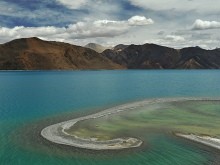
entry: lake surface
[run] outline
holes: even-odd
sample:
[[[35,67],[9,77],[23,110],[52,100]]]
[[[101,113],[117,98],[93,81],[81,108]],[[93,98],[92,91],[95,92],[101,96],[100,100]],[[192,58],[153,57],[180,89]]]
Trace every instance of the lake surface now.
[[[213,151],[208,148],[177,138],[167,136],[163,134],[155,136],[153,132],[148,138],[150,145],[146,144],[143,148],[123,151],[109,152],[97,152],[56,145],[54,145],[42,139],[39,135],[41,129],[45,126],[77,116],[95,112],[95,111],[120,104],[146,99],[157,98],[186,97],[207,97],[220,98],[220,71],[216,70],[203,70],[181,71],[177,70],[159,71],[152,70],[150,71],[135,70],[131,71],[75,71],[27,72],[0,72],[0,165],[24,165],[29,164],[44,165],[95,164],[141,164],[158,165],[177,164],[182,165],[199,164],[217,164],[219,159],[217,151]]]

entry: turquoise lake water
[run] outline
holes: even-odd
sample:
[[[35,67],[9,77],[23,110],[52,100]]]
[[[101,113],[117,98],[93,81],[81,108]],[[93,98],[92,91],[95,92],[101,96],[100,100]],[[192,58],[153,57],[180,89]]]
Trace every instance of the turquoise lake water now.
[[[147,137],[149,144],[139,149],[111,152],[97,152],[56,145],[54,145],[42,139],[39,134],[41,129],[50,124],[77,116],[81,114],[86,114],[109,107],[128,102],[154,98],[187,97],[220,97],[220,71],[216,70],[200,70],[186,71],[175,70],[159,71],[153,70],[149,71],[137,70],[131,71],[60,71],[42,72],[38,71],[32,72],[0,72],[0,165],[62,165],[77,164],[81,165],[96,164],[130,164],[163,165],[172,164],[185,165],[218,164],[220,159],[218,155],[217,151],[212,151],[208,148],[183,140],[162,134],[153,133]]]

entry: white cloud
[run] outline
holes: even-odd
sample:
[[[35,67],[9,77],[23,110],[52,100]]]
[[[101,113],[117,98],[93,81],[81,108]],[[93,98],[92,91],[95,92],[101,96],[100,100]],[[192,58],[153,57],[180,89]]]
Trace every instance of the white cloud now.
[[[142,16],[134,16],[129,19],[128,20],[128,24],[132,26],[140,26],[145,25],[152,24],[155,22],[153,20],[149,18],[148,20],[146,17]]]
[[[186,47],[193,47],[198,46],[205,49],[213,49],[217,47],[213,46],[214,45],[220,44],[219,43],[219,41],[214,39],[206,40],[199,40],[201,39],[193,40],[186,40],[185,38],[185,41],[178,43],[178,44],[172,41],[164,39],[165,38],[160,38],[162,39],[155,39],[145,40],[144,43],[152,43],[165,46],[174,48],[179,49]]]
[[[168,40],[176,42],[180,42],[185,41],[185,38],[181,36],[173,35],[167,35],[166,34],[165,39]]]
[[[83,6],[87,4],[85,3],[88,3],[88,0],[56,0],[56,1],[70,9],[78,9]]]
[[[147,9],[160,10],[167,10],[174,9],[178,11],[182,11],[195,10],[202,13],[207,12],[219,11],[219,7],[220,3],[218,0],[206,1],[208,0],[180,0],[153,0],[129,0],[131,3],[132,4],[139,7]]]
[[[79,22],[75,24],[69,25],[68,30],[66,31],[77,34],[75,36],[75,37],[80,38],[101,37],[112,37],[120,35],[127,32],[130,28],[137,26],[142,26],[150,24],[153,24],[153,20],[151,19],[147,19],[146,17],[142,16],[134,16],[132,17],[126,21],[120,21],[104,20],[100,20],[92,22]]]
[[[113,13],[116,13],[123,10],[119,3],[117,1],[107,0],[57,0],[55,1],[59,4],[61,4],[67,8],[73,10],[78,10],[82,9],[88,11],[89,15],[88,13],[86,17],[83,18],[86,19],[92,19],[94,20],[98,18],[105,19],[114,18]],[[79,17],[82,17],[80,14]],[[82,18],[79,19],[82,20]]]
[[[0,36],[3,37],[15,37],[13,38],[26,37],[38,36],[53,35],[58,34],[63,32],[65,28],[59,28],[51,26],[45,27],[31,27],[17,26],[13,28],[10,28],[0,27]]]
[[[33,11],[32,4],[20,5],[19,0],[15,1],[0,1],[0,8],[1,18],[0,29],[0,42],[2,43],[15,38],[36,36],[44,39],[75,43],[84,45],[88,42],[97,42],[103,44],[107,43],[116,44],[124,43],[127,44],[141,44],[147,39],[154,41],[163,45],[172,45],[172,47],[180,47],[184,45],[207,45],[207,47],[220,47],[220,35],[218,31],[220,21],[217,19],[220,15],[219,8],[220,0],[213,0],[209,1],[205,0],[132,0],[59,0],[50,1],[50,0],[37,1]],[[138,11],[133,8],[127,8],[128,2],[143,9]],[[129,15],[136,15],[138,12],[140,16],[134,16],[129,19],[123,19]],[[153,20],[140,15],[146,15],[146,12]],[[144,26],[154,22],[158,22],[152,26]],[[36,27],[25,27],[21,25],[28,25]],[[58,6],[52,6],[55,1]],[[202,21],[204,20],[216,20],[214,21]],[[202,20],[195,20],[198,18],[202,18]],[[64,5],[58,9],[59,5]],[[203,29],[213,29],[207,31]],[[210,35],[203,34],[208,32]]]
[[[194,22],[192,29],[195,30],[201,30],[212,29],[216,29],[220,28],[220,22],[214,21],[205,21],[198,19]]]
[[[75,24],[69,25],[67,29],[67,32],[74,35],[75,38],[84,38],[103,37],[113,37],[124,33],[128,31],[129,27],[124,21],[120,21],[102,20],[97,20],[99,21],[89,22],[79,22]]]
[[[137,26],[142,26],[153,23],[153,20],[145,18],[146,17],[140,16],[134,16],[127,20],[118,21],[110,20],[100,20],[94,21],[78,22],[75,24],[71,24],[67,27],[65,27],[61,28],[52,26],[42,27],[31,27],[17,26],[13,28],[0,27],[0,34],[1,42],[3,42],[16,38],[27,37],[31,37],[35,36],[37,37],[54,39],[58,40],[81,39],[89,38],[106,37],[112,37],[119,36],[127,32],[131,29],[136,27]]]

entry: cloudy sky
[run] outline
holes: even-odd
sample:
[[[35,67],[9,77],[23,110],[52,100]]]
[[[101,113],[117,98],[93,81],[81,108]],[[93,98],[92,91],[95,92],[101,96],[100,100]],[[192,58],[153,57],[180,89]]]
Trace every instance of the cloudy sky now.
[[[132,0],[0,0],[0,43],[4,43],[13,39],[18,38],[31,37],[35,36],[47,40],[53,40],[67,42],[78,45],[84,45],[90,42],[93,42],[108,46],[116,45],[121,43],[126,44],[135,44],[152,43],[179,48],[190,46],[200,46],[209,49],[220,47],[220,4],[219,0]]]

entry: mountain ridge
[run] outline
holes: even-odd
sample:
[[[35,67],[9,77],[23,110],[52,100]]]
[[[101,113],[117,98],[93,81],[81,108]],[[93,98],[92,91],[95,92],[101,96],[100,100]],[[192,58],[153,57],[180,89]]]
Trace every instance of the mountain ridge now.
[[[91,49],[66,43],[53,41],[45,41],[35,37],[24,38],[13,40],[4,44],[0,44],[0,70],[64,70],[107,69],[109,70],[114,69],[220,69],[220,49],[207,50],[199,47],[190,47],[179,49],[169,48],[169,47],[153,44],[133,45],[135,44],[127,45],[120,44],[111,49],[107,49],[101,53],[99,53]]]
[[[141,45],[136,45],[132,44],[120,51],[109,50],[105,50],[102,54],[106,57],[110,59],[114,62],[119,64],[129,69],[220,69],[220,53],[219,49],[208,50],[198,47],[189,47],[180,49],[176,49],[164,46],[153,44],[147,44],[149,43]]]

